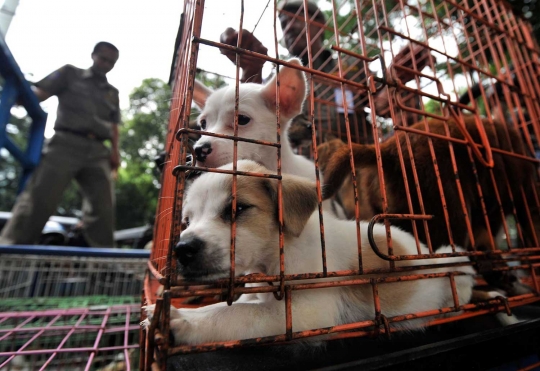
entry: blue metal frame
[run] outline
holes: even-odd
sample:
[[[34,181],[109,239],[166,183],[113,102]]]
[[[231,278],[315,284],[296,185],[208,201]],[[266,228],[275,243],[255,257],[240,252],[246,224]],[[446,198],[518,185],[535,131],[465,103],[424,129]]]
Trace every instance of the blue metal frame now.
[[[150,255],[150,250],[138,249],[101,248],[76,247],[62,246],[46,246],[24,245],[0,245],[0,254],[11,254],[34,255],[59,256],[70,256],[93,257],[120,258],[143,258],[148,259]]]
[[[47,114],[41,109],[38,98],[34,94],[28,81],[26,80],[3,38],[4,37],[0,37],[0,75],[2,75],[5,81],[2,92],[0,96],[0,148],[6,148],[20,163],[23,169],[23,173],[19,185],[19,192],[22,190],[29,176],[40,160],[42,147],[44,142],[44,134],[47,117]],[[19,148],[7,135],[6,127],[12,114],[10,112],[12,107],[16,102],[24,106],[29,115],[32,119],[32,123],[27,143],[27,148],[24,150]]]

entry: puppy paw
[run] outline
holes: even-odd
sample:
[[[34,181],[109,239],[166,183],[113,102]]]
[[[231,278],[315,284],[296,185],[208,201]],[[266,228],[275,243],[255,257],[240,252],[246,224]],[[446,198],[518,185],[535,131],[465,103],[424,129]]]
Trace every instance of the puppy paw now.
[[[140,326],[144,328],[145,330],[149,328],[150,324],[150,320],[148,318],[140,322]]]
[[[522,321],[514,315],[510,316],[509,317],[506,313],[500,312],[496,314],[496,317],[499,323],[503,326],[507,326],[519,323]]]
[[[153,304],[151,305],[143,306],[142,308],[145,312],[147,318],[139,324],[145,328],[147,328],[150,324],[154,315],[155,309],[155,305]],[[179,310],[172,306],[170,308],[170,319],[172,320],[176,319],[180,319],[181,317]]]
[[[496,312],[496,317],[499,323],[503,326],[507,326],[512,325],[518,323],[522,321],[513,314],[509,315],[507,313],[503,312],[498,312],[497,314]],[[490,291],[485,294],[491,298],[499,298],[502,296],[499,292],[495,291]]]
[[[140,324],[143,328],[147,329],[149,327],[154,314],[155,309],[155,305],[153,304],[151,305],[144,306],[141,308],[145,311],[146,315],[147,318],[144,320],[140,322]]]

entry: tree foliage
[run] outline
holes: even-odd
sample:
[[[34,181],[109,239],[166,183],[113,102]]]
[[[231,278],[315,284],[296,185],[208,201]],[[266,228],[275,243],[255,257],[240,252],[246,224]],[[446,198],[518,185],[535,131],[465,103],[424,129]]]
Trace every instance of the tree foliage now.
[[[124,117],[124,121],[120,129],[120,151],[122,163],[118,173],[118,178],[116,186],[117,222],[116,229],[121,229],[140,226],[152,222],[157,204],[160,186],[160,175],[154,163],[155,157],[163,150],[168,127],[169,110],[171,98],[171,91],[167,84],[159,79],[151,78],[143,81],[130,95],[130,105]]]
[[[8,211],[14,205],[22,169],[17,162],[6,149],[0,149],[0,210]],[[25,137],[32,121],[26,116],[20,118],[12,115],[7,126],[6,130],[10,138],[21,148],[25,148]]]
[[[511,6],[515,14],[523,17],[530,22],[535,37],[537,41],[540,41],[540,4],[538,0],[509,0]]]
[[[360,7],[363,31],[369,57],[380,53],[377,28],[378,22],[394,29],[404,18],[403,8],[408,15],[418,18],[419,24],[408,23],[411,29],[418,28],[421,23],[428,38],[435,36],[456,36],[461,47],[462,57],[468,57],[471,52],[466,46],[465,33],[471,37],[481,37],[471,47],[474,54],[479,47],[485,47],[488,43],[484,33],[474,34],[474,28],[483,25],[473,18],[442,0],[411,2],[409,7],[405,1],[405,8],[398,0],[384,0],[374,3],[370,1],[360,0],[358,3]],[[351,17],[350,13],[356,11],[357,0],[346,0],[341,2],[336,15],[337,24],[341,34],[340,39],[340,46],[347,49],[353,49],[359,39],[358,27],[356,17]],[[508,0],[510,5],[509,11],[512,10],[515,15],[523,18],[530,23],[536,40],[540,40],[540,12],[538,8],[540,0]],[[477,15],[489,19],[493,14],[487,14],[495,8],[479,6],[477,1],[468,0],[468,7],[474,10]],[[448,29],[447,24],[463,22],[465,32],[453,34],[456,30]],[[333,31],[325,30],[324,37],[326,44],[335,44],[335,36]],[[490,48],[483,49],[489,63],[493,58]],[[332,10],[323,10],[326,19],[333,19]],[[457,65],[453,73],[463,73]],[[446,64],[437,66],[437,70],[446,68]],[[318,0],[322,3],[331,3],[331,0]],[[443,20],[443,22],[437,22],[437,18]],[[383,37],[390,36],[383,32]],[[344,8],[350,12],[343,12]]]

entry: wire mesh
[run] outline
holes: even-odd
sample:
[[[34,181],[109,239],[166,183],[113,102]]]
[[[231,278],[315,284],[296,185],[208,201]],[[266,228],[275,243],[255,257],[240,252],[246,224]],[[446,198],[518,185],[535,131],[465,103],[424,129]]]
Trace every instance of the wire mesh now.
[[[126,370],[138,368],[138,344],[140,328],[140,299],[147,260],[143,254],[134,254],[133,250],[81,249],[75,250],[68,248],[59,249],[48,247],[32,248],[3,246],[0,260],[0,370]]]
[[[139,330],[139,305],[120,305],[97,309],[88,308],[54,309],[42,311],[4,312],[0,313],[0,368],[7,370],[122,370],[137,369],[138,361],[136,353]]]
[[[0,260],[0,299],[14,298],[102,296],[117,297],[126,296],[138,297],[141,291],[146,262],[145,258],[135,259],[113,259],[94,257],[80,257],[3,254]]]
[[[505,1],[469,0],[388,1],[338,0],[316,2],[320,9],[310,13],[297,6],[283,10],[293,1],[247,3],[240,1],[224,7],[209,1],[186,1],[182,20],[172,82],[174,94],[166,148],[168,157],[163,172],[162,190],[157,213],[154,240],[145,287],[145,302],[159,305],[147,336],[145,366],[150,367],[154,345],[159,345],[162,368],[167,355],[253,344],[280,342],[310,336],[339,333],[333,338],[394,332],[393,323],[454,311],[466,311],[452,320],[538,301],[539,269],[537,168],[539,159],[540,75],[539,48],[526,21],[514,15]],[[173,249],[180,237],[185,186],[197,172],[226,172],[200,163],[187,135],[217,137],[229,141],[233,155],[233,188],[232,215],[236,215],[236,179],[241,175],[281,179],[283,146],[314,160],[312,179],[317,181],[323,271],[300,274],[284,274],[283,230],[279,231],[280,269],[278,275],[252,275],[235,277],[235,222],[232,216],[230,278],[209,286],[194,286],[178,277]],[[192,307],[194,298],[206,297],[204,304],[218,300],[233,302],[238,295],[259,292],[273,293],[289,309],[291,305],[290,291],[362,284],[372,286],[375,306],[373,320],[302,332],[292,332],[291,311],[287,311],[286,332],[279,336],[196,346],[169,347],[169,305]],[[479,284],[491,279],[519,279],[527,288],[525,292],[509,294],[509,299],[494,299],[477,303],[457,303],[453,278],[448,281],[454,295],[455,306],[391,318],[381,317],[376,284],[404,280],[417,280],[434,278],[421,272],[434,267],[415,266],[413,275],[395,262],[440,257],[437,247],[451,245],[454,256],[469,256],[478,273]],[[347,218],[385,224],[388,232],[388,251],[378,251],[378,256],[388,262],[386,269],[363,267],[360,234],[357,229],[359,252],[358,268],[328,272],[325,261],[324,217],[320,171],[328,187],[337,172],[328,172],[327,161],[338,152],[342,154],[341,175],[334,188]],[[244,138],[239,130],[239,83],[269,81],[284,66],[306,72],[308,95],[302,114],[294,117],[285,134],[278,122],[275,142]],[[196,96],[195,73],[203,71],[215,85],[225,83],[237,87],[231,134],[211,133],[193,127]],[[238,145],[248,142],[276,148],[275,175],[237,172]],[[389,225],[398,226],[412,234],[417,241],[418,255],[394,255]],[[216,31],[217,17],[238,20],[238,37],[228,44]],[[265,66],[256,74],[240,69],[241,62],[250,58]],[[290,54],[301,58],[303,67],[287,62]],[[260,47],[244,30],[251,31],[266,47]],[[232,63],[227,70],[215,61],[227,62],[227,52]],[[419,243],[426,243],[430,253],[422,255]],[[469,252],[456,254],[455,246],[466,247]],[[381,274],[377,282],[362,275]],[[365,158],[354,153],[368,154],[372,162],[366,165]],[[283,209],[283,199],[279,196],[277,209]],[[371,248],[377,253],[377,243],[369,241]],[[282,108],[278,103],[275,114],[279,117]],[[449,320],[434,319],[432,325]],[[310,283],[297,282],[312,278]]]

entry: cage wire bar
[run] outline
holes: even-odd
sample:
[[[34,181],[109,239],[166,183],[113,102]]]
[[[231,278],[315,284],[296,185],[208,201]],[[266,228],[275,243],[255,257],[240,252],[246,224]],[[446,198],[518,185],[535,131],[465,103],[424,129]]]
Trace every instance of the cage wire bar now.
[[[7,370],[113,370],[136,370],[138,360],[135,353],[138,347],[137,343],[139,310],[139,304],[113,306],[61,309],[51,309],[43,311],[34,311],[4,312],[0,313],[0,368]]]
[[[371,0],[333,0],[321,6],[326,22],[299,9],[295,13],[277,10],[289,1],[274,1],[262,12],[284,14],[291,19],[299,19],[318,30],[314,37],[324,37],[324,48],[314,53],[310,46],[297,55],[306,62],[303,67],[290,64],[283,58],[274,15],[274,48],[265,55],[241,48],[241,35],[235,47],[206,37],[203,13],[212,11],[212,0],[187,1],[185,5],[177,43],[173,81],[173,96],[166,147],[167,153],[156,220],[153,247],[144,284],[143,304],[156,304],[155,315],[147,332],[143,330],[141,341],[141,366],[148,370],[155,366],[164,370],[169,355],[279,342],[326,334],[332,339],[395,332],[392,323],[460,311],[464,312],[450,318],[432,318],[429,323],[433,325],[498,311],[511,312],[511,308],[540,301],[540,247],[536,230],[540,224],[540,203],[536,184],[540,154],[540,50],[528,22],[514,14],[507,2],[483,0]],[[283,235],[280,229],[280,275],[234,276],[234,242],[231,247],[231,276],[212,285],[184,281],[178,276],[172,251],[180,236],[182,205],[187,178],[197,172],[221,172],[235,175],[274,178],[280,184],[280,157],[277,175],[233,171],[198,166],[188,136],[210,135],[230,140],[236,151],[237,143],[243,141],[280,148],[283,135],[293,136],[277,127],[276,143],[238,137],[238,87],[240,80],[238,61],[243,55],[304,71],[308,80],[307,129],[295,144],[297,153],[315,159],[322,244],[324,248],[324,223],[319,176],[322,145],[337,137],[349,148],[351,219],[385,223],[388,234],[388,251],[380,251],[373,240],[369,242],[374,251],[389,264],[384,270],[363,268],[358,231],[359,269],[327,271],[322,250],[323,271],[291,275],[284,272]],[[231,304],[236,294],[273,292],[287,307],[286,332],[281,335],[257,339],[172,347],[169,335],[169,309],[171,304],[182,308],[214,303],[219,297]],[[212,134],[193,128],[190,114],[200,51],[221,49],[236,52],[236,74],[229,82],[236,85],[235,135]],[[291,291],[349,285],[370,285],[373,291],[374,318],[366,321],[301,332],[292,332]],[[436,267],[454,267],[471,264],[479,271],[477,282],[483,284],[482,272],[514,273],[529,288],[529,292],[473,303],[458,303],[454,278],[461,273],[421,273],[434,266],[395,267],[396,261],[424,259],[444,256],[470,256],[472,263],[447,263]],[[448,277],[448,289],[453,291],[454,306],[388,318],[382,316],[377,291],[380,284],[408,280],[432,279],[438,277]],[[381,211],[371,213],[360,205],[353,153],[354,143],[372,144],[377,156],[377,179],[380,185]],[[392,213],[380,148],[388,141],[395,141],[408,212]],[[429,208],[414,154],[413,140],[416,136],[423,139],[438,182],[433,186],[439,194],[443,212],[435,218],[425,211]],[[430,254],[393,255],[389,225],[407,223],[417,242],[425,240]],[[510,179],[493,172],[494,158],[514,159],[534,166],[535,177],[515,186]],[[437,236],[432,223],[442,221],[450,246],[463,245],[463,237],[471,247],[464,253],[438,254],[431,240]],[[476,177],[474,189],[465,189],[456,152],[466,147],[471,168]],[[473,192],[487,232],[478,236],[473,230],[474,216],[465,203],[466,192]],[[261,20],[263,15],[253,13],[249,4],[237,1],[240,12],[238,29],[261,30],[261,26],[246,25],[246,20]],[[483,125],[492,126],[502,122],[504,129],[496,141],[511,143],[509,148],[500,148],[490,143]],[[440,175],[447,171],[454,173],[457,195],[448,196]],[[446,166],[437,161],[435,141],[446,142],[450,160]],[[488,214],[494,206],[503,233],[491,230]],[[525,149],[513,148],[511,132],[518,132]],[[485,204],[486,184],[494,189],[494,205]],[[474,141],[464,123],[470,119],[480,134]],[[505,202],[512,203],[510,218],[502,209]],[[453,208],[461,213],[459,222],[447,211]],[[442,124],[440,132],[430,130],[433,121]],[[305,26],[303,34],[311,46],[312,36]],[[194,304],[185,298],[203,297],[202,303]],[[456,125],[462,134],[455,136],[451,125]],[[487,175],[481,183],[477,178],[480,172]],[[249,288],[247,283],[269,283]],[[518,218],[518,211],[527,215],[526,220]],[[282,199],[278,196],[278,209],[282,210]],[[234,217],[231,229],[234,241]],[[363,276],[377,273],[377,278]]]
[[[138,369],[138,355],[140,328],[140,304],[147,259],[150,253],[144,250],[83,248],[43,246],[20,246],[0,246],[0,369],[4,370],[133,370]]]
[[[0,296],[1,300],[0,307],[8,309],[12,303],[27,301],[26,305],[33,305],[37,310],[44,307],[37,299],[43,302],[56,299],[58,302],[71,300],[77,297],[84,299],[92,298],[93,303],[100,303],[99,297],[105,303],[107,297],[114,298],[124,297],[129,303],[136,302],[131,299],[139,298],[144,277],[144,266],[146,262],[144,251],[136,257],[131,257],[124,253],[124,257],[88,256],[88,251],[81,250],[87,256],[69,256],[69,247],[61,253],[65,256],[45,255],[37,255],[51,253],[46,248],[36,249],[26,255],[21,249],[12,249],[15,253],[5,253],[6,249],[0,248]]]

